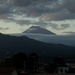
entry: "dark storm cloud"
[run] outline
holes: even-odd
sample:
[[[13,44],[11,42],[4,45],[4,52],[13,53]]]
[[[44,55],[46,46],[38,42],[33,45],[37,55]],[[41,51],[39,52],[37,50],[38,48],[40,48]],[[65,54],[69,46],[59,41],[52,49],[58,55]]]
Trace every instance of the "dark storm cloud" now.
[[[12,9],[13,11],[12,7],[13,8],[11,1],[12,0],[0,0],[0,14],[9,14],[13,12]]]
[[[11,4],[8,3],[7,0],[0,0],[0,19],[5,20],[6,20],[11,16],[9,15],[13,13],[13,12]]]
[[[62,10],[59,8],[55,8],[51,9],[53,8],[48,8],[47,5],[51,6],[50,5],[53,3],[51,2],[56,2],[58,0],[14,0],[14,3],[16,7],[18,4],[19,7],[19,11],[23,14],[27,14],[28,17],[33,16],[31,17],[35,17],[40,16],[45,13],[52,13]],[[17,4],[15,4],[16,2]]]
[[[14,5],[19,6],[27,6],[31,4],[31,1],[29,0],[30,1],[26,0],[14,0]]]
[[[45,3],[43,2],[48,3],[46,2],[50,3],[58,1],[56,0],[14,0],[13,3],[17,6],[22,6],[20,7],[24,6],[22,7],[27,6],[28,6],[32,4],[34,5],[34,2],[36,4]]]
[[[50,21],[57,21],[64,20],[68,20],[75,19],[75,14],[70,13],[65,10],[60,11],[62,12],[51,13],[47,13],[41,16],[41,20],[42,19]]]
[[[75,0],[61,0],[61,2],[58,0],[5,0],[4,2],[1,0],[0,1],[1,4],[0,9],[0,16],[1,16],[0,19],[3,17],[1,15],[5,15],[9,17],[11,17],[13,18],[9,21],[15,22],[22,25],[26,25],[24,23],[28,24],[27,25],[31,23],[31,24],[35,24],[39,25],[39,24],[43,25],[47,25],[46,22],[44,24],[42,21],[39,23],[40,22],[36,23],[28,22],[25,21],[25,22],[21,20],[19,21],[14,19],[13,15],[16,14],[14,15],[18,14],[19,16],[26,15],[25,18],[28,17],[36,18],[40,18],[40,20],[46,21],[57,21],[66,20],[70,20],[75,19],[75,12],[74,14],[75,10]],[[64,28],[68,28],[66,27],[60,26],[64,29]],[[12,14],[12,16],[8,15],[6,14]],[[57,28],[57,25],[54,27]]]
[[[26,7],[24,8],[20,8],[20,12],[24,13],[22,14],[26,13],[28,17],[29,16],[34,16],[35,17],[42,16],[44,13],[44,15],[48,13],[49,14],[56,13],[54,12],[58,12],[63,9],[58,8],[54,8],[54,9],[43,7],[45,8],[37,7]]]
[[[62,6],[70,11],[70,12],[75,13],[75,0],[63,0],[63,2]]]
[[[9,14],[11,11],[9,7],[7,6],[0,6],[0,14]]]
[[[63,20],[68,20],[75,19],[75,14],[73,13],[75,9],[75,0],[62,0],[62,2],[61,2],[58,0],[35,0],[37,1],[31,0],[31,2],[31,3],[28,8],[26,7],[27,8],[23,8],[22,7],[21,12],[26,13],[27,13],[28,16],[34,16],[35,17],[40,16],[41,20],[43,18],[45,20],[50,20],[48,21],[54,20],[58,21]],[[24,0],[26,1],[28,1],[26,0]],[[28,0],[29,2],[30,0]]]

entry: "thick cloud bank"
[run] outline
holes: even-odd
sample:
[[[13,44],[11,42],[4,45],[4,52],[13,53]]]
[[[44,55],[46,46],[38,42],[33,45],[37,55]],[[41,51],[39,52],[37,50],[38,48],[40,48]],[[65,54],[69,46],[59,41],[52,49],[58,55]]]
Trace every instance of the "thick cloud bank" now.
[[[26,36],[30,38],[44,42],[48,43],[61,44],[72,46],[75,46],[75,36],[73,35],[51,35],[37,34],[29,34],[24,33],[20,34],[11,34],[9,35],[16,36]]]

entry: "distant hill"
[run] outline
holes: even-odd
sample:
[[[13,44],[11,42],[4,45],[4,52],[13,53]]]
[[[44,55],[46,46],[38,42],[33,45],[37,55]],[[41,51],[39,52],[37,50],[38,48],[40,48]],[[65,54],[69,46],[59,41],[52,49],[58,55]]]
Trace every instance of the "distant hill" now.
[[[56,35],[56,34],[46,29],[39,26],[33,26],[31,27],[22,33],[27,33],[40,34],[47,34],[52,35]]]
[[[35,52],[40,56],[62,56],[64,57],[67,56],[65,57],[72,56],[70,57],[75,56],[75,47],[72,47],[60,44],[53,44],[45,43],[31,39],[25,36],[18,37],[14,36],[5,35],[0,33],[0,57],[5,57],[11,55],[16,52],[23,52],[28,53]]]
[[[30,34],[26,33],[20,33],[16,34],[9,34],[7,35],[16,36],[26,36],[33,39],[47,43],[61,44],[67,45],[70,46],[74,46],[75,48],[75,36],[73,35],[50,35],[42,34],[38,34],[28,33]]]

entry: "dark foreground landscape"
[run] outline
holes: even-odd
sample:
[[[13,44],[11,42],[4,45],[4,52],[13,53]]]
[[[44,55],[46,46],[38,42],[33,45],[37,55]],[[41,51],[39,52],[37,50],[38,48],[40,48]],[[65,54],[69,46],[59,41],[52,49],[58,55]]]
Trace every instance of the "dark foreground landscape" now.
[[[29,37],[23,36],[19,37],[6,35],[2,34],[0,34],[0,58],[7,57],[12,55],[17,52],[23,52],[27,54],[34,52],[38,54],[39,56],[46,57],[75,57],[75,47],[73,47],[61,44],[57,44],[45,43],[32,39],[28,38]]]
[[[59,74],[64,73],[62,74],[69,73],[75,73],[75,47],[73,47],[61,44],[55,44],[45,43],[32,39],[29,38],[25,36],[20,36],[20,37],[5,35],[0,33],[0,74],[3,70],[3,72],[13,71],[12,74],[14,75],[14,74],[18,75],[18,74],[20,75],[25,74],[23,75],[28,74],[26,75],[37,74],[35,75],[40,74],[44,74],[42,73],[46,74],[53,73],[51,74],[57,73]]]

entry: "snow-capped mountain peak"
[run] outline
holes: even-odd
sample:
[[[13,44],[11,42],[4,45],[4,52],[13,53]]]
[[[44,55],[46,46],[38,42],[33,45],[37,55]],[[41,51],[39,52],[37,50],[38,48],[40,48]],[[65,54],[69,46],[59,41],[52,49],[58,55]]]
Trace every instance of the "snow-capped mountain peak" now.
[[[56,35],[56,34],[46,29],[39,26],[31,26],[30,28],[23,32],[24,33],[28,33],[41,34],[47,34],[52,35]]]

